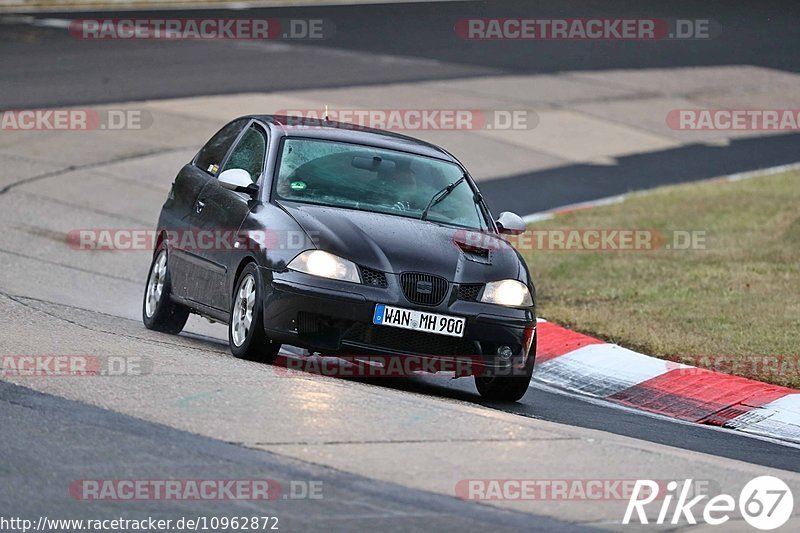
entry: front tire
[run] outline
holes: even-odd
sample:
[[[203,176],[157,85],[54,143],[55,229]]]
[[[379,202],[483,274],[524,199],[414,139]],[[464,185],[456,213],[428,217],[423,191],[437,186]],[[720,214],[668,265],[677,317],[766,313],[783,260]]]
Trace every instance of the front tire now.
[[[166,333],[177,334],[182,330],[188,320],[189,309],[170,300],[171,286],[168,264],[168,254],[166,246],[162,243],[154,255],[146,285],[142,308],[143,324],[149,329]]]
[[[230,350],[235,357],[258,362],[270,363],[275,360],[280,349],[281,345],[268,338],[265,333],[263,321],[263,282],[255,264],[250,262],[241,272],[237,281],[233,295],[228,328]]]
[[[474,376],[475,386],[482,397],[489,400],[508,402],[517,402],[525,395],[529,387],[533,372],[536,350],[536,336],[534,336],[532,347],[528,357],[523,375],[507,377],[508,376]]]

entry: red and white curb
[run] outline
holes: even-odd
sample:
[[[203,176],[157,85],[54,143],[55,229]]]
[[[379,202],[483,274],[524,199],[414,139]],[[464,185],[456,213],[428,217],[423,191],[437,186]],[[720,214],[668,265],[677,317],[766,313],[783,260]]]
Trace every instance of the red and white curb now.
[[[554,388],[669,417],[683,421],[733,429],[762,437],[800,444],[800,391],[655,358],[575,332],[540,319],[536,362],[535,379]],[[639,191],[565,206],[523,217],[528,224],[577,211],[624,202],[631,194],[646,194],[652,191]],[[800,169],[800,162],[705,180],[722,183],[738,181]]]
[[[538,345],[534,378],[552,387],[684,421],[733,429],[751,434],[800,444],[800,390],[783,387],[651,357],[568,329],[540,319],[538,326]]]

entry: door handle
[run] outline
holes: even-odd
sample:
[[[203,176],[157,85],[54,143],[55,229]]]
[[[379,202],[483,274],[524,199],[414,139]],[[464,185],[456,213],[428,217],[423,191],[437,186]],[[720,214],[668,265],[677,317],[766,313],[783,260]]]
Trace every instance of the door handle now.
[[[205,205],[205,204],[202,200],[198,200],[196,206],[196,212],[199,213],[202,211]]]

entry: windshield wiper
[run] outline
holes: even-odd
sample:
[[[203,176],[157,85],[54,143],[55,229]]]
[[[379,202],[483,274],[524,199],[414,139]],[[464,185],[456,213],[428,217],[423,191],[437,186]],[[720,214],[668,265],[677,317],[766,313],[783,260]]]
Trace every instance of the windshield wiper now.
[[[422,213],[421,220],[425,221],[431,208],[442,201],[461,183],[466,180],[466,175],[463,175],[460,179],[452,183],[435,193]]]

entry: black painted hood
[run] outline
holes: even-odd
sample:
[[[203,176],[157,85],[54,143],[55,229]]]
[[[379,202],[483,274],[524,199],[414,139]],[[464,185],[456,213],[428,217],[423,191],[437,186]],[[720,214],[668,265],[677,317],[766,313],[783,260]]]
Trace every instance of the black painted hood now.
[[[387,272],[397,273],[413,271],[435,274],[454,282],[474,283],[505,279],[526,279],[519,256],[508,243],[497,235],[459,229],[421,220],[385,214],[347,209],[286,202],[282,204],[286,210],[309,235],[317,247],[366,267]]]

